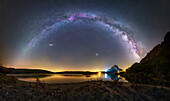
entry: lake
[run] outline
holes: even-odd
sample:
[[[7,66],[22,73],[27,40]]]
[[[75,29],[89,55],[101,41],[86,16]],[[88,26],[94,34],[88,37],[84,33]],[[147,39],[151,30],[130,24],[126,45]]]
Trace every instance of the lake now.
[[[82,82],[96,80],[110,81],[114,81],[117,80],[119,82],[127,82],[129,81],[125,80],[126,79],[118,75],[117,76],[115,75],[110,75],[106,73],[97,72],[99,73],[97,74],[84,75],[82,74],[42,74],[38,76],[38,77],[41,82],[48,83],[69,83]],[[36,82],[37,78],[37,75],[33,74],[6,74],[9,76],[13,76],[17,78],[22,81]]]

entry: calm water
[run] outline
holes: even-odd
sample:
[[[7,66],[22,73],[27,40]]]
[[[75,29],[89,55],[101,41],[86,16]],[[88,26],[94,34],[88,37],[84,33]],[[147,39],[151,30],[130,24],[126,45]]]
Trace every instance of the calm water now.
[[[67,83],[82,82],[94,80],[98,80],[102,79],[104,81],[111,81],[118,80],[120,82],[129,82],[123,78],[119,76],[111,75],[109,75],[105,73],[100,73],[100,72],[97,74],[86,75],[78,74],[44,74],[39,76],[39,80],[46,83]],[[37,79],[35,74],[8,74],[8,76],[14,76],[18,78],[19,80],[32,82],[36,82]]]

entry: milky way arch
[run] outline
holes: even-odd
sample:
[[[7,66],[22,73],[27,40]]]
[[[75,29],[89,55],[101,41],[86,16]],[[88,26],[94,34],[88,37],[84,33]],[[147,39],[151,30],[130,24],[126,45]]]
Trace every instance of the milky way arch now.
[[[121,24],[116,21],[112,19],[110,19],[104,16],[99,16],[94,14],[86,13],[74,13],[72,14],[67,14],[58,16],[51,18],[44,26],[39,29],[39,33],[30,41],[26,49],[26,51],[27,51],[33,47],[41,40],[49,34],[48,32],[55,28],[61,24],[66,24],[78,21],[84,21],[86,20],[94,22],[99,23],[108,28],[114,33],[112,34],[116,34],[120,36],[128,46],[130,50],[130,51],[135,57],[136,58],[140,59],[143,53],[140,50],[140,46],[137,46],[137,45],[133,39],[127,34],[129,34]]]

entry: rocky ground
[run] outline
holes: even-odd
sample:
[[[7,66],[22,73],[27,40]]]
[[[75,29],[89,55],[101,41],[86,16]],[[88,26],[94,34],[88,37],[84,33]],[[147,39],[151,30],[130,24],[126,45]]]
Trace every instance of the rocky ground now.
[[[79,83],[61,84],[40,84],[24,82],[18,82],[11,84],[0,84],[0,101],[170,101],[170,88],[168,88],[157,86],[137,85],[138,84],[122,83],[111,82],[101,81],[92,81],[88,82]]]

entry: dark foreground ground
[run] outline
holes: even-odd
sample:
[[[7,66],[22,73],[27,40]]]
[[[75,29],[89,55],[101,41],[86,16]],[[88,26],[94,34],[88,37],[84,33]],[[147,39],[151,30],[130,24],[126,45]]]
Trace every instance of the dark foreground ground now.
[[[36,83],[20,82],[18,82],[10,84],[0,84],[0,101],[170,101],[170,88],[168,88],[157,86],[153,86],[141,85],[126,83],[121,83],[98,81],[92,81],[88,82],[80,83],[60,84],[38,84],[36,87]]]

